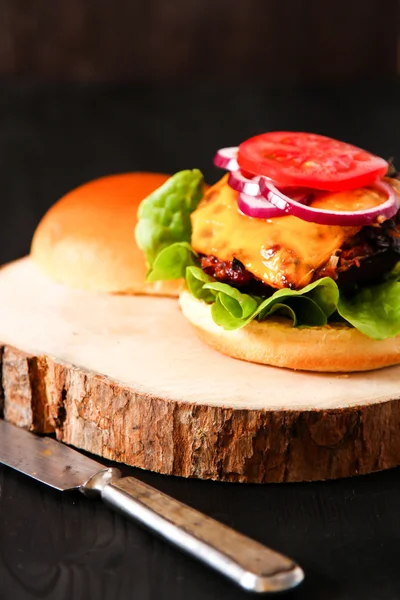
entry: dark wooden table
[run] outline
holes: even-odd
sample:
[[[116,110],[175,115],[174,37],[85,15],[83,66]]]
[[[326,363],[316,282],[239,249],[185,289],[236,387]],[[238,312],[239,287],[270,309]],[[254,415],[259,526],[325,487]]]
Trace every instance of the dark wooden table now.
[[[37,222],[48,206],[69,189],[91,178],[108,173],[144,169],[172,172],[185,167],[201,167],[210,183],[219,175],[210,163],[215,148],[236,144],[242,138],[267,129],[292,129],[316,131],[351,141],[386,157],[396,156],[400,164],[400,83],[361,81],[343,86],[276,89],[254,85],[221,88],[203,84],[184,88],[92,87],[45,87],[3,84],[0,88],[0,263],[28,253],[30,239]],[[76,495],[56,493],[0,466],[0,600],[38,599],[61,600],[206,600],[233,600],[249,597],[218,576],[97,503]],[[305,569],[307,577],[303,586],[288,594],[288,598],[314,600],[398,600],[400,596],[400,469],[363,477],[332,482],[254,486],[177,479],[126,469],[154,486],[261,541],[295,557]]]

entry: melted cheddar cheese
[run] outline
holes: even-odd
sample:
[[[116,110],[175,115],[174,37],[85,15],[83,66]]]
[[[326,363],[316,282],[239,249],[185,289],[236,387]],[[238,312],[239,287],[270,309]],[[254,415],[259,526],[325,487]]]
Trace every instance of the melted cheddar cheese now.
[[[192,246],[199,254],[212,255],[221,260],[230,261],[235,257],[256,277],[274,288],[282,288],[286,287],[301,288],[311,282],[314,271],[329,261],[330,257],[338,253],[346,239],[356,234],[362,227],[349,227],[320,225],[304,221],[294,216],[284,216],[265,220],[245,216],[239,210],[237,204],[238,193],[227,185],[227,175],[209,190],[195,212],[192,213]],[[359,189],[343,192],[318,192],[310,206],[331,210],[354,211],[373,207],[385,201],[384,195],[368,188]]]

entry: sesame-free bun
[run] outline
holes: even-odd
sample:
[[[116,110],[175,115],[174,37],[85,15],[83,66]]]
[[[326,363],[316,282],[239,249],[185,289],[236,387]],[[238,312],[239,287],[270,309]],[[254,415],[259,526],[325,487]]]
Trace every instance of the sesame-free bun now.
[[[146,283],[146,268],[144,255],[136,244],[134,232],[137,221],[137,210],[141,201],[168,179],[168,175],[144,172],[134,172],[103,177],[82,185],[61,198],[45,215],[36,230],[31,247],[31,257],[40,270],[55,281],[72,287],[101,292],[133,294],[150,294],[176,296],[181,288],[182,281],[163,281],[152,283]]]
[[[211,316],[211,306],[195,298],[188,291],[183,291],[180,296],[180,303],[183,314],[188,320],[201,340],[216,350],[231,357],[257,363],[300,370],[331,372],[367,371],[400,363],[400,336],[380,341],[369,338],[354,328],[341,323],[319,327],[294,328],[289,320],[282,318],[269,319],[262,322],[253,321],[241,329],[230,331],[225,330],[214,322]]]

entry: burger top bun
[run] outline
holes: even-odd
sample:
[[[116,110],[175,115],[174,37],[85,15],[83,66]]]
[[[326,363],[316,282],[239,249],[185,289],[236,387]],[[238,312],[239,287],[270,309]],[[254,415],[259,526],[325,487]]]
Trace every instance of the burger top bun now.
[[[50,208],[37,227],[32,243],[31,258],[40,270],[53,280],[71,287],[100,292],[131,294],[150,294],[170,296],[177,296],[182,286],[182,281],[164,281],[149,283],[145,281],[147,270],[143,253],[136,244],[134,232],[137,221],[137,210],[141,201],[168,179],[168,175],[145,172],[137,172],[107,176],[87,183],[71,191]]]

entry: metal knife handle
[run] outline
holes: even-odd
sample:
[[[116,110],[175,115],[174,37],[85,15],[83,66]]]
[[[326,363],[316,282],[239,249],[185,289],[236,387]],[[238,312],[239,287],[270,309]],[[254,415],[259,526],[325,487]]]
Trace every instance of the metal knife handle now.
[[[290,559],[245,536],[134,478],[130,477],[119,479],[119,470],[109,469],[98,474],[86,483],[82,490],[88,496],[99,493],[106,504],[123,514],[141,523],[151,530],[196,558],[228,577],[244,589],[256,592],[274,592],[292,588],[303,580],[304,576],[302,569]]]

